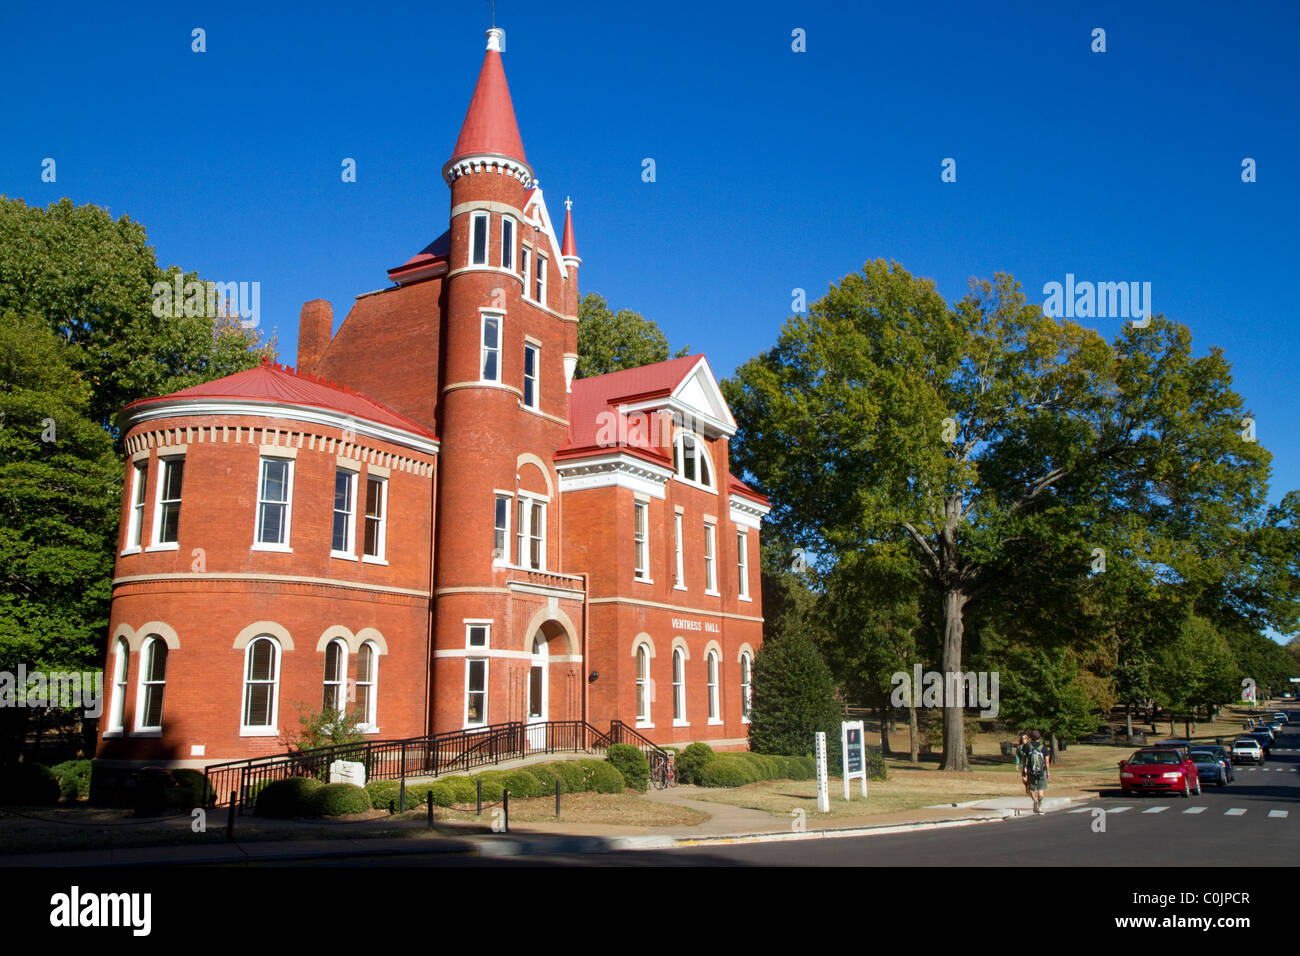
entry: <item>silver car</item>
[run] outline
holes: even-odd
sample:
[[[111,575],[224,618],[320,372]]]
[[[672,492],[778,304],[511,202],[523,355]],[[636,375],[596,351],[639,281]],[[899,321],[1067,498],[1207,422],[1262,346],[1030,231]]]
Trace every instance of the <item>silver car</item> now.
[[[1259,741],[1252,738],[1237,738],[1232,745],[1232,758],[1234,763],[1242,763],[1247,762],[1260,764],[1264,763],[1264,753]]]

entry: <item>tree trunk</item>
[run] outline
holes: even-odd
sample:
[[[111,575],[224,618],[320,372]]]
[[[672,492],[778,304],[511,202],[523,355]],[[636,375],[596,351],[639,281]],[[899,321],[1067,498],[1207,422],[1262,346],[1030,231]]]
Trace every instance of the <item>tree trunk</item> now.
[[[959,589],[950,586],[943,594],[944,629],[943,664],[945,691],[943,727],[944,752],[941,770],[970,771],[964,738],[964,700],[948,700],[946,692],[950,683],[949,676],[961,673],[963,626],[962,613],[966,599]]]
[[[1132,722],[1132,706],[1131,702],[1126,702],[1125,706],[1126,724],[1126,734],[1129,738],[1133,735]]]
[[[887,756],[891,755],[891,751],[889,739],[889,708],[883,704],[879,709],[880,723],[881,750],[883,756]]]
[[[915,707],[915,695],[913,701],[913,706],[908,707],[909,721],[910,761],[914,764],[919,763],[919,731],[916,706]]]

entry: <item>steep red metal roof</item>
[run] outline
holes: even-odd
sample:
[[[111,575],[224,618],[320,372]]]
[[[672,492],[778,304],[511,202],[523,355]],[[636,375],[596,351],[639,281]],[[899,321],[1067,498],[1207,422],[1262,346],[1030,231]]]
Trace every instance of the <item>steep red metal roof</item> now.
[[[561,254],[566,257],[577,257],[576,246],[574,235],[571,210],[571,206],[566,200],[566,213],[562,241]]]
[[[557,459],[602,448],[615,449],[597,439],[604,427],[607,438],[612,422],[618,441],[618,450],[659,459],[666,457],[648,436],[643,436],[640,429],[629,428],[625,416],[618,416],[617,407],[621,401],[669,395],[699,360],[701,356],[687,356],[653,364],[573,381],[569,398],[569,439],[556,453]],[[671,448],[667,456],[671,462]]]
[[[141,399],[128,404],[121,413],[125,416],[133,409],[161,402],[207,399],[243,400],[277,405],[313,407],[346,414],[355,418],[436,439],[434,432],[418,422],[352,389],[264,360],[260,366],[163,396]]]
[[[503,156],[527,163],[500,55],[496,50],[488,49],[486,54],[468,110],[451,157],[452,161],[466,156],[488,154]]]

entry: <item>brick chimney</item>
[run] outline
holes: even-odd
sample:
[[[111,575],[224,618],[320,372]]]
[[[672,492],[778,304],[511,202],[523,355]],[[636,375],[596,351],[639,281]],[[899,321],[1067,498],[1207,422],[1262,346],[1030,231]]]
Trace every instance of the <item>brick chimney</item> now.
[[[297,371],[311,373],[322,358],[331,341],[333,320],[332,315],[332,307],[329,301],[322,299],[316,299],[303,304],[300,314],[298,340]]]

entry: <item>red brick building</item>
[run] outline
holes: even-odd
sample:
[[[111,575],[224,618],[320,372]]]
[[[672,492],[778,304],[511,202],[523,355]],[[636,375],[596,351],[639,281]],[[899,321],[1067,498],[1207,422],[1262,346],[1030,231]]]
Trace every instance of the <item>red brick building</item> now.
[[[307,302],[301,312],[297,371],[273,363],[167,396],[133,402],[121,414],[128,457],[106,667],[108,693],[96,765],[108,771],[150,765],[192,766],[283,751],[298,729],[298,713],[333,705],[355,706],[377,738],[399,738],[513,721],[624,720],[658,743],[746,744],[750,665],[760,644],[759,527],[768,503],[728,472],[728,441],[736,426],[706,360],[697,356],[575,381],[579,265],[569,204],[560,236],[526,159],[493,29],[474,95],[444,175],[451,192],[449,229],[389,274],[392,287],[360,296],[335,335],[329,302]]]

